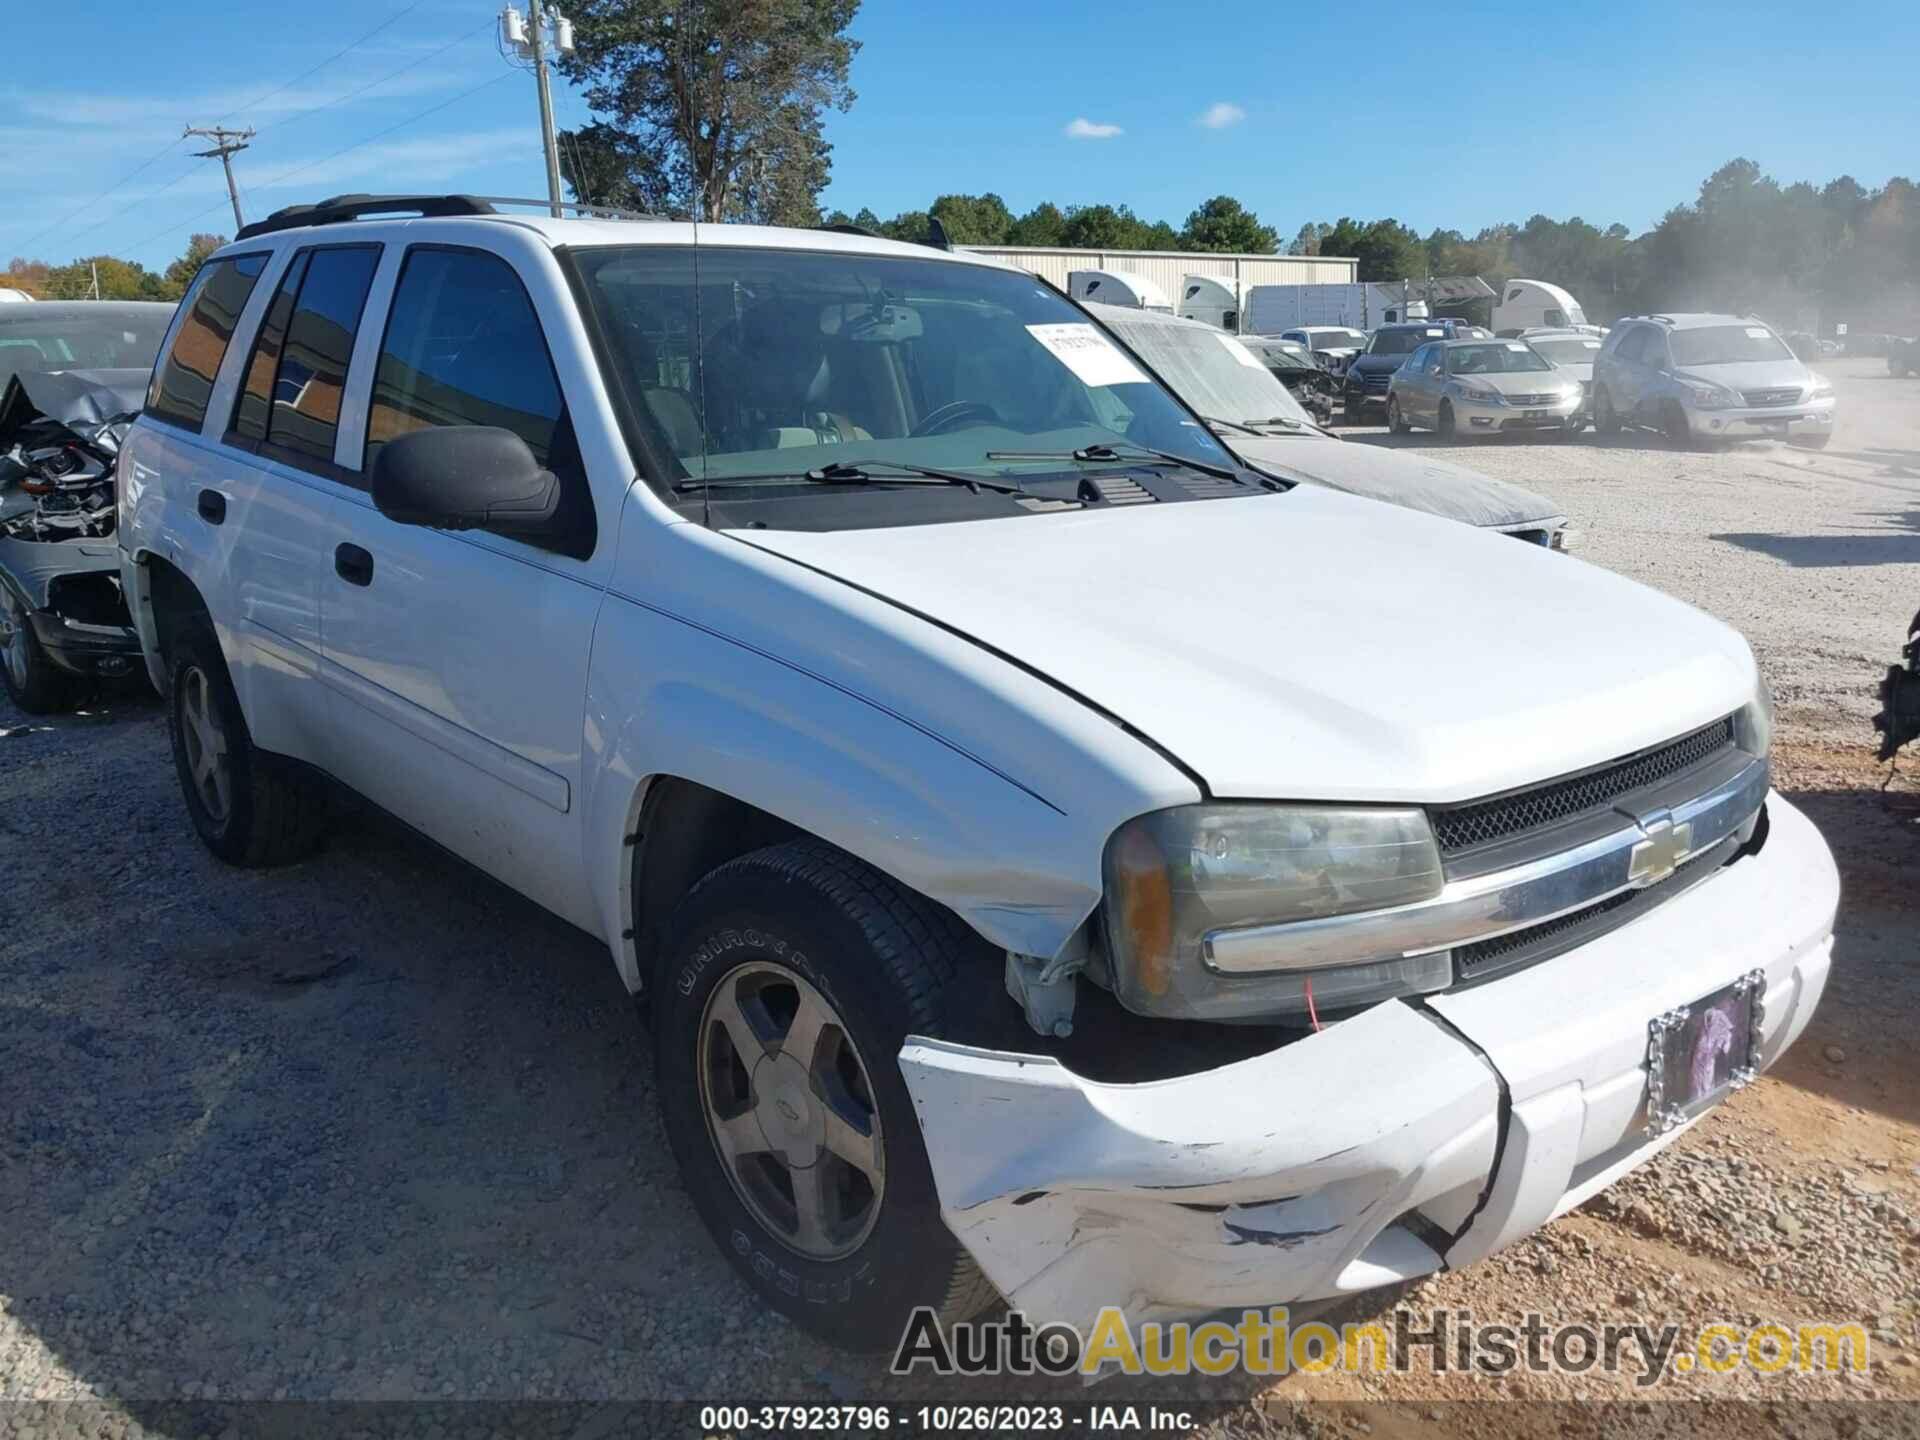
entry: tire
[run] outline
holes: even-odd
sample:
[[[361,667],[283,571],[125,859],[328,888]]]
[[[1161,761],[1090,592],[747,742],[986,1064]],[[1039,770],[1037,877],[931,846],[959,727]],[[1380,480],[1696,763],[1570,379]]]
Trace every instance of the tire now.
[[[1614,408],[1609,394],[1604,387],[1596,386],[1593,399],[1594,411],[1593,423],[1597,434],[1609,438],[1619,435],[1621,428],[1620,418]]]
[[[184,801],[195,829],[212,854],[233,865],[252,868],[290,864],[313,852],[323,828],[327,797],[323,782],[290,762],[254,747],[217,642],[205,620],[197,620],[176,631],[168,648],[171,681],[167,700],[170,738]]]
[[[1407,435],[1413,428],[1405,419],[1397,397],[1389,397],[1387,418],[1389,427],[1394,435]]]
[[[743,1279],[766,1303],[832,1344],[869,1353],[895,1346],[915,1306],[933,1306],[945,1322],[964,1318],[993,1303],[997,1294],[945,1224],[913,1105],[895,1058],[908,1033],[937,1031],[945,986],[960,966],[983,963],[960,923],[832,846],[804,839],[749,853],[714,870],[681,902],[667,928],[653,1011],[662,1117],[686,1187],[703,1221]],[[783,1049],[803,1001],[823,1017],[813,1044],[790,1054]],[[801,1220],[801,1176],[814,1179],[815,1225]],[[859,1160],[848,1160],[824,1138],[837,1114],[839,1142]],[[731,1144],[765,1148],[728,1153]]]
[[[1683,450],[1699,448],[1684,410],[1676,401],[1668,400],[1662,408],[1662,430],[1669,442],[1674,448]]]
[[[1437,420],[1437,433],[1443,443],[1451,444],[1456,442],[1458,438],[1457,423],[1454,411],[1449,400],[1442,399],[1439,409]]]
[[[13,593],[0,584],[0,682],[18,710],[31,715],[52,715],[72,710],[82,689],[75,677],[57,668],[46,654],[34,630],[26,608]]]

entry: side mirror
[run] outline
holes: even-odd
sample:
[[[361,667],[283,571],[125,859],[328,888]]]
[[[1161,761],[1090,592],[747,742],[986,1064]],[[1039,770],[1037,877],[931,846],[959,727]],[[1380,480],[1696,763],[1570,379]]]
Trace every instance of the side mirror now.
[[[378,511],[399,523],[448,530],[486,529],[515,537],[536,540],[558,538],[562,487],[558,476],[542,468],[526,442],[512,431],[496,427],[444,426],[410,432],[381,445],[371,475],[371,494]]]

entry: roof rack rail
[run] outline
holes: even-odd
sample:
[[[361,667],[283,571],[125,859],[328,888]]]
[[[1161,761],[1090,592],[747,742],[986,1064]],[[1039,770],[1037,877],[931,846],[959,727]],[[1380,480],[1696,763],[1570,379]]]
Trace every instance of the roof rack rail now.
[[[816,232],[847,234],[876,239],[886,238],[869,228],[851,223],[824,223],[812,227]]]
[[[494,215],[499,206],[527,206],[549,209],[552,203],[547,199],[453,194],[341,194],[312,204],[288,206],[239,229],[235,239],[244,240],[279,231],[390,215],[397,218]],[[596,217],[653,220],[662,217],[580,202],[561,202],[560,208]]]
[[[426,216],[481,215],[495,213],[491,204],[476,197],[461,195],[405,195],[342,194],[311,204],[284,207],[260,221],[241,227],[236,234],[236,240],[250,239],[259,235],[308,226],[343,222],[375,215],[403,212]]]

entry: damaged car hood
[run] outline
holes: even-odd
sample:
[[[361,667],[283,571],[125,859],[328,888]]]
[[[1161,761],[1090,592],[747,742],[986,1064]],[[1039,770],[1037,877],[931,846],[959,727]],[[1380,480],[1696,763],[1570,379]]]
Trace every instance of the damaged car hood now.
[[[1667,740],[1736,710],[1752,696],[1757,673],[1745,640],[1712,617],[1598,567],[1500,535],[1309,486],[1279,494],[911,527],[819,532],[731,530],[729,536],[839,578],[989,647],[1097,707],[1178,761],[1219,797],[1442,802],[1481,796],[1603,762]]]
[[[0,396],[0,450],[11,444],[15,432],[28,421],[43,417],[74,428],[90,428],[142,409],[151,371],[145,369],[75,370],[19,373],[10,380]]]
[[[1223,433],[1215,436],[1252,467],[1281,478],[1308,482],[1482,527],[1501,529],[1565,519],[1558,505],[1539,494],[1452,463],[1370,445],[1307,434],[1273,437]]]

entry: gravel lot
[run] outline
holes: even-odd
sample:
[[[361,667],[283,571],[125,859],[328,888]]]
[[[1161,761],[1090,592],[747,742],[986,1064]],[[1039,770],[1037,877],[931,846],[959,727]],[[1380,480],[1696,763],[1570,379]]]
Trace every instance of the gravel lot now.
[[[897,1395],[876,1364],[830,1352],[760,1311],[734,1279],[682,1196],[653,1108],[650,1048],[602,948],[381,819],[350,812],[318,859],[270,875],[224,869],[195,842],[181,811],[157,705],[126,701],[46,724],[0,703],[0,1401],[94,1399],[87,1427],[220,1434],[210,1401],[244,1399],[858,1400]],[[1892,382],[1874,362],[1840,362],[1841,432],[1824,454],[1760,442],[1713,454],[1675,453],[1657,438],[1459,447],[1448,454],[1556,496],[1585,533],[1585,554],[1718,613],[1751,635],[1782,703],[1781,775],[1837,846],[1847,883],[1834,978],[1822,1016],[1782,1067],[1617,1190],[1477,1270],[1430,1280],[1401,1303],[1609,1319],[1859,1318],[1879,1336],[1871,1377],[1684,1376],[1654,1394],[1698,1400],[1686,1423],[1702,1433],[1752,1434],[1758,1412],[1735,1399],[1920,1399],[1913,1326],[1920,1302],[1920,1092],[1910,1054],[1920,990],[1913,968],[1920,830],[1868,755],[1872,686],[1920,599],[1920,381]],[[1244,1381],[1201,1392],[1235,1405],[1214,1433],[1653,1432],[1666,1418],[1622,1380],[1294,1376],[1260,1394]],[[1808,1433],[1909,1424],[1915,1408],[1821,1409],[1773,1414]],[[1620,1400],[1608,1411],[1445,1404],[1491,1398]],[[67,1411],[0,1405],[0,1437],[26,1433]],[[1111,1381],[1095,1395],[1122,1404],[1172,1392]],[[945,1398],[995,1399],[980,1381]]]

